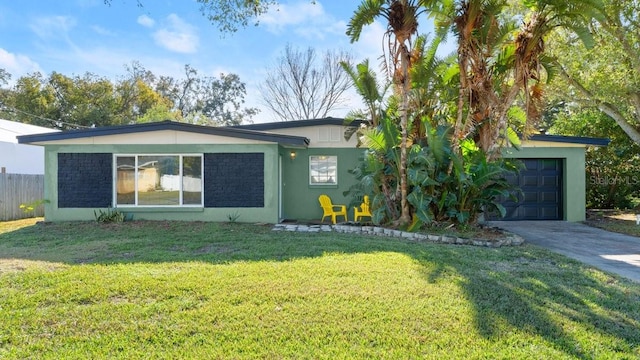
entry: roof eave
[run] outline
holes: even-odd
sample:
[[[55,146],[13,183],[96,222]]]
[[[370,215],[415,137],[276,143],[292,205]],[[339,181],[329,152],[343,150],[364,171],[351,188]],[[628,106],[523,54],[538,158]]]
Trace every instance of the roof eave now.
[[[167,130],[182,131],[220,136],[278,143],[283,145],[308,146],[310,140],[303,137],[287,135],[273,134],[253,130],[225,127],[212,127],[167,121],[151,123],[128,125],[114,126],[77,130],[73,130],[55,133],[25,135],[17,137],[19,143],[32,144],[52,141],[104,136]]]
[[[354,127],[360,126],[361,123],[366,122],[363,120],[352,120],[348,124],[344,118],[340,118],[326,117],[326,118],[302,120],[285,121],[265,123],[230,126],[228,128],[253,130],[262,131],[283,129],[305,127],[315,126],[332,125]]]
[[[528,137],[527,140],[550,142],[568,143],[573,144],[581,144],[591,146],[606,146],[610,143],[610,139],[602,138],[587,137],[569,136],[560,135],[540,134],[533,134]]]

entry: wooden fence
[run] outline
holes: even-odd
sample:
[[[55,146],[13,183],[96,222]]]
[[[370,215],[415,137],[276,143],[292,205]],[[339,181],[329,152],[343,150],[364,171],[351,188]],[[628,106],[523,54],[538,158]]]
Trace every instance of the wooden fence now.
[[[36,206],[32,212],[26,212],[20,208],[21,204],[29,205],[43,200],[44,196],[44,175],[34,175],[14,174],[0,173],[0,221],[6,221],[26,218],[44,216],[44,210],[42,205]]]

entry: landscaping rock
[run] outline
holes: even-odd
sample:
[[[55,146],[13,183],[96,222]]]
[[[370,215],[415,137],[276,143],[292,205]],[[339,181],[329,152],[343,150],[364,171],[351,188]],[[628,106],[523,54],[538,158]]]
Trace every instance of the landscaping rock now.
[[[499,238],[487,239],[469,239],[452,236],[417,233],[385,228],[381,227],[353,225],[346,223],[345,224],[327,225],[276,224],[272,230],[277,231],[322,232],[354,233],[358,234],[393,237],[399,239],[449,244],[481,246],[490,247],[513,246],[518,246],[524,244],[524,239],[516,234],[507,234]]]

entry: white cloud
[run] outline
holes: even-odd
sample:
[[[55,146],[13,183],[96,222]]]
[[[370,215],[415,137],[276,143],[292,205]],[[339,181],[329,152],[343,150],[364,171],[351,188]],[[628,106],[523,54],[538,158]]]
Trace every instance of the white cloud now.
[[[142,15],[137,18],[137,23],[143,26],[148,28],[152,28],[155,24],[155,20],[146,15]]]
[[[91,27],[93,31],[100,35],[109,36],[114,36],[115,34],[115,33],[107,29],[97,25],[95,25]]]
[[[363,28],[358,41],[353,43],[351,48],[354,54],[354,60],[358,62],[368,59],[371,67],[377,70],[380,63],[379,58],[384,54],[385,50],[382,46],[388,43],[382,39],[386,30],[382,23],[375,21],[371,24]]]
[[[125,66],[129,65],[134,61],[138,61],[147,69],[158,75],[166,75],[176,77],[182,77],[184,73],[184,64],[176,60],[166,57],[162,57],[136,49],[126,48],[98,47],[87,48],[73,47],[62,49],[53,49],[48,51],[46,55],[47,59],[55,64],[54,67],[46,69],[46,73],[52,71],[56,71],[67,75],[82,74],[88,72],[114,80],[116,80],[126,74]]]
[[[294,29],[293,32],[300,37],[304,39],[325,40],[328,38],[344,37],[346,29],[346,22],[342,21],[337,21],[335,22],[320,23],[314,24],[310,24],[306,26],[301,26]]]
[[[76,25],[76,21],[74,18],[67,16],[52,16],[48,17],[41,17],[34,20],[30,25],[31,30],[41,38],[46,39],[61,37],[66,38],[69,31]]]
[[[259,19],[260,23],[265,25],[272,30],[281,30],[283,27],[291,25],[296,25],[310,21],[319,17],[326,16],[324,9],[320,3],[312,4],[306,1],[305,1],[292,4],[291,5],[283,4],[271,8],[267,13],[262,15]]]
[[[4,49],[0,48],[0,68],[2,68],[12,75],[12,81],[28,73],[39,72],[43,72],[39,65],[27,56],[20,54],[14,54],[9,52]]]
[[[175,14],[170,14],[167,18],[168,23],[166,27],[157,31],[152,35],[157,45],[171,51],[181,53],[195,53],[199,44],[199,38],[193,26],[187,23]]]
[[[311,4],[308,0],[304,0],[289,4],[283,4],[273,7],[265,14],[259,17],[260,26],[265,26],[268,31],[275,34],[284,34],[285,32],[292,32],[301,37],[307,39],[318,39],[323,40],[329,35],[344,34],[346,27],[346,22],[336,20],[326,12],[320,1]]]

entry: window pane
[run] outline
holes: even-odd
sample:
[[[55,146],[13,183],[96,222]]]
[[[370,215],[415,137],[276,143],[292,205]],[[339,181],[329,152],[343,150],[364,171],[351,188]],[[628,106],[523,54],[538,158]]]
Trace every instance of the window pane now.
[[[310,184],[337,184],[337,156],[310,156],[309,167],[310,165]]]
[[[202,202],[202,176],[201,171],[202,157],[198,156],[183,156],[183,204],[188,205],[200,205]]]
[[[117,175],[116,186],[116,204],[121,205],[131,205],[135,204],[135,157],[117,157],[116,160]]]
[[[138,156],[138,205],[179,205],[179,191],[180,187],[179,164],[179,156]]]

